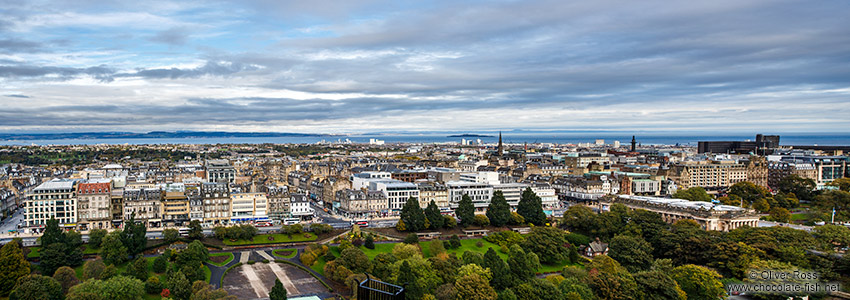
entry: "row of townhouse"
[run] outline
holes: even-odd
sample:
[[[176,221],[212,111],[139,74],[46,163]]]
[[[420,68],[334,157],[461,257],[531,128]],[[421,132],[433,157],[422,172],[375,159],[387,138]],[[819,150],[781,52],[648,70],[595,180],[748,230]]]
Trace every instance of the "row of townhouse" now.
[[[547,183],[500,183],[498,174],[494,172],[463,173],[461,180],[454,180],[446,182],[427,180],[418,180],[414,182],[408,182],[392,178],[388,172],[364,172],[350,175],[352,189],[337,190],[332,207],[334,212],[345,217],[358,218],[397,216],[408,199],[413,198],[417,200],[421,208],[427,207],[432,201],[443,213],[450,214],[458,207],[459,203],[464,195],[468,196],[472,201],[477,213],[482,214],[486,212],[495,191],[501,191],[512,208],[516,207],[524,190],[530,188],[540,197],[544,208],[548,213],[560,207],[557,196],[553,187]]]
[[[170,226],[183,226],[194,219],[208,225],[277,220],[293,217],[309,219],[313,211],[303,194],[290,194],[285,187],[264,187],[262,192],[233,192],[228,182],[193,182],[166,184],[132,183],[126,184],[120,179],[101,179],[55,179],[41,184],[28,193],[24,205],[24,226],[39,232],[51,217],[57,219],[62,227],[82,230],[117,227],[132,216],[151,227]]]

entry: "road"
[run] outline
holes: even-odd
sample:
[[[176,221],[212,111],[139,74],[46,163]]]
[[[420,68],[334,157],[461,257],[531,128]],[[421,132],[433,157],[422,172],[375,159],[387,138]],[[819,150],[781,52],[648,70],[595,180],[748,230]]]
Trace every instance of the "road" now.
[[[11,230],[17,230],[17,225],[23,221],[23,209],[18,209],[8,218],[2,220],[0,224],[0,232],[7,233]]]

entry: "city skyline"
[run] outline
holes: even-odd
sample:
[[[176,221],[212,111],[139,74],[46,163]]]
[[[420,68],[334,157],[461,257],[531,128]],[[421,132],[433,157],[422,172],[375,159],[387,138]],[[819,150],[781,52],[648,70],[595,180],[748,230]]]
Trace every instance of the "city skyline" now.
[[[0,132],[174,131],[178,130],[311,133],[451,131],[491,131],[507,128],[531,130],[602,130],[847,133],[850,87],[850,23],[844,17],[849,5],[839,1],[818,2],[714,1],[709,3],[509,1],[458,3],[451,2],[331,1],[319,5],[273,1],[183,3],[164,1],[97,3],[23,2],[3,1],[0,18]]]

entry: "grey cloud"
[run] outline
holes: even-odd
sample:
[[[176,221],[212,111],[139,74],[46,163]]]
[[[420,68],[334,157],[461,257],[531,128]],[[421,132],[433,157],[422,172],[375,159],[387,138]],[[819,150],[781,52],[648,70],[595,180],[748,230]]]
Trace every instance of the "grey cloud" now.
[[[3,96],[6,96],[4,97],[19,98],[31,98],[30,96],[19,94],[8,94]]]
[[[222,62],[208,61],[205,65],[191,69],[172,68],[166,69],[140,69],[133,73],[124,73],[114,75],[117,77],[139,77],[155,79],[163,79],[168,78],[172,79],[185,78],[193,78],[207,75],[216,76],[224,76],[246,71],[251,71],[258,70],[259,66],[234,62]]]
[[[6,53],[29,52],[33,52],[41,50],[41,43],[23,40],[17,39],[0,39],[0,53]],[[2,24],[0,24],[0,30],[2,30]]]
[[[66,80],[81,75],[89,75],[99,80],[106,81],[112,81],[111,75],[116,71],[104,65],[85,68],[57,67],[53,66],[37,66],[17,64],[15,65],[0,65],[0,78],[20,78],[41,77],[49,75],[56,75],[61,80]]]
[[[176,46],[183,45],[187,42],[189,35],[188,29],[184,28],[172,28],[172,29],[161,31],[148,39],[151,41]]]

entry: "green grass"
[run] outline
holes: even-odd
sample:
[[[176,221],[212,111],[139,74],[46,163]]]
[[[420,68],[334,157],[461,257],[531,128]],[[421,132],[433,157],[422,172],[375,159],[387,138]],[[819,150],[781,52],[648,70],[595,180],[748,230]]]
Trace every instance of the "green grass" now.
[[[163,298],[158,294],[156,295],[149,294],[145,294],[143,297],[143,299],[148,300],[158,300]]]
[[[294,258],[298,252],[297,249],[293,248],[288,248],[284,249],[276,249],[273,251],[273,255],[277,257],[288,258]],[[288,255],[284,255],[281,253],[285,251],[292,251],[292,253]]]
[[[316,261],[310,268],[319,274],[323,275],[324,277],[324,267],[327,263],[324,258],[325,257],[321,257],[316,260]]]
[[[453,249],[446,249],[447,253],[454,253],[460,258],[464,252],[469,251],[478,252],[482,254],[482,255],[486,253],[489,248],[493,248],[502,259],[507,259],[508,255],[499,251],[500,247],[499,245],[491,243],[481,238],[475,239],[462,239],[460,248]],[[433,255],[430,252],[430,244],[436,242],[443,242],[439,240],[433,240],[435,241],[424,242],[420,242],[424,257],[429,257]],[[480,242],[482,243],[482,247],[477,247],[475,243]]]
[[[305,237],[303,233],[301,234],[293,234],[291,240],[287,234],[277,234],[269,234],[257,235],[251,241],[245,240],[240,240],[232,241],[228,239],[222,241],[225,245],[232,246],[248,245],[269,244],[310,241],[315,241],[317,238],[317,236],[311,233],[309,238]],[[275,240],[268,240],[268,236],[273,236]]]
[[[204,264],[204,268],[205,282],[210,283],[211,275],[211,271],[209,267],[205,265]]]
[[[210,263],[211,263],[217,266],[224,266],[226,265],[234,259],[234,255],[233,254],[229,252],[224,252],[226,253],[212,253],[211,252],[210,257],[227,256],[228,256],[228,259],[221,263],[218,263],[210,261]]]
[[[40,252],[39,254],[40,248],[41,247],[30,247],[30,251],[27,255],[27,258],[39,258],[40,256]]]
[[[791,220],[794,221],[806,221],[810,219],[810,215],[807,213],[796,213],[791,215]]]
[[[83,254],[97,254],[101,252],[100,248],[96,248],[90,247],[87,246],[83,251]]]

